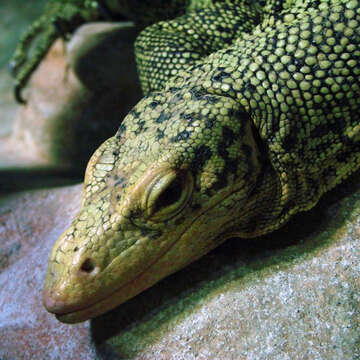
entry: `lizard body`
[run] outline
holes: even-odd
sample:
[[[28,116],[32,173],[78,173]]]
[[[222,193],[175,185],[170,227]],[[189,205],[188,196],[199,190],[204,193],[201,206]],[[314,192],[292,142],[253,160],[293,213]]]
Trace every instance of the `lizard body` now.
[[[146,27],[139,36],[135,45],[140,78],[146,96],[138,103],[124,120],[115,136],[107,140],[93,155],[86,170],[83,203],[79,214],[55,244],[51,254],[44,292],[44,305],[62,321],[70,323],[86,320],[109,310],[205,254],[230,236],[255,237],[272,231],[283,225],[293,214],[312,208],[322,195],[360,167],[360,85],[359,81],[360,67],[360,4],[358,0],[343,1],[339,0],[270,2],[260,8],[256,2],[229,1],[204,2],[182,16]]]

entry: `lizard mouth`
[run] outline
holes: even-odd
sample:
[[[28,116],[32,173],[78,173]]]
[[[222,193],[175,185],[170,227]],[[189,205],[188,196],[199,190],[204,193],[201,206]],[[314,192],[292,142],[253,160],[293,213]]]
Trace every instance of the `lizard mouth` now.
[[[76,323],[84,321],[102,314],[110,310],[145,290],[159,280],[151,281],[151,275],[151,268],[156,265],[177,242],[181,237],[173,243],[173,244],[151,264],[142,271],[142,272],[113,292],[108,294],[105,298],[101,299],[96,302],[86,306],[80,307],[75,305],[69,306],[65,301],[57,300],[51,290],[44,289],[43,294],[43,303],[46,309],[55,315],[58,320],[64,323]]]
[[[142,274],[140,275],[118,289],[114,292],[110,294],[105,298],[95,303],[85,307],[74,310],[69,311],[69,310],[62,309],[61,303],[56,303],[51,309],[51,306],[54,302],[48,292],[44,290],[43,297],[43,303],[47,310],[54,314],[59,321],[70,324],[75,323],[82,322],[106,312],[110,310],[124,302],[135,295],[130,289],[132,284],[137,281]],[[138,291],[146,290],[144,287]],[[145,269],[144,273],[147,271]]]
[[[64,323],[75,323],[82,322],[106,312],[121,304],[151,286],[159,280],[152,275],[152,268],[157,266],[160,261],[182,237],[185,231],[173,242],[150,264],[127,282],[112,292],[110,292],[103,297],[81,305],[79,304],[71,304],[61,298],[54,289],[44,289],[43,294],[43,304],[47,311],[54,314],[58,320]]]

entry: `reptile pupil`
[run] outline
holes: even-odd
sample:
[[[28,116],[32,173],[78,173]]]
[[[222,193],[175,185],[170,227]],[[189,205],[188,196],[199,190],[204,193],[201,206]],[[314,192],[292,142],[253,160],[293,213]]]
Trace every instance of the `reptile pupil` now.
[[[155,203],[154,209],[154,213],[171,205],[177,202],[181,197],[183,190],[183,186],[184,182],[182,177],[176,177],[159,196]]]

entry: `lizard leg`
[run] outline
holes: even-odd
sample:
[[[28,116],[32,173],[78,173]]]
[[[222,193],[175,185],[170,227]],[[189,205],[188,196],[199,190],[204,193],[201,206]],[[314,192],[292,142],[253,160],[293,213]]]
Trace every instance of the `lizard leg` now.
[[[22,103],[26,102],[21,95],[21,91],[27,82],[32,73],[36,68],[41,60],[47,52],[50,47],[57,37],[59,35],[54,27],[48,29],[43,35],[41,41],[36,48],[30,59],[22,59],[23,64],[16,75],[15,80],[14,91],[14,95],[17,102]]]
[[[174,76],[191,65],[203,60],[207,56],[214,52],[231,44],[235,38],[241,38],[242,34],[250,32],[260,20],[261,14],[258,7],[252,6],[227,5],[215,3],[205,8],[196,10],[170,21],[162,21],[146,28],[138,37],[135,44],[136,59],[141,86],[145,94],[151,91],[162,89],[170,77]]]
[[[21,103],[25,102],[21,95],[21,91],[26,84],[29,78],[47,52],[51,45],[59,35],[64,38],[80,25],[88,21],[93,21],[101,18],[98,2],[94,2],[80,1],[80,3],[66,2],[62,2],[58,0],[53,0],[48,3],[43,15],[39,18],[21,38],[16,48],[13,56],[10,62],[9,67],[15,78],[14,94],[17,101]],[[33,40],[37,40],[35,44]]]
[[[39,32],[41,32],[46,22],[45,18],[42,15],[38,20],[34,22],[26,32],[22,34],[18,43],[15,51],[9,63],[9,69],[12,75],[15,77],[20,67],[26,62],[27,56],[26,54],[30,47],[33,39],[36,37]]]

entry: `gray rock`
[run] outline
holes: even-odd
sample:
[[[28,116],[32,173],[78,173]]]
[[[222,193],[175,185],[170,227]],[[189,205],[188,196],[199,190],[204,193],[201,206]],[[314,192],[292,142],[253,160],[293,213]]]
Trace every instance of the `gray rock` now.
[[[299,215],[287,226],[268,236],[252,240],[231,239],[205,257],[110,312],[88,322],[73,326],[61,324],[41,306],[41,293],[48,255],[54,241],[70,223],[80,204],[81,185],[76,186],[22,193],[0,198],[0,263],[2,270],[0,274],[0,359],[38,359],[40,354],[45,359],[252,359],[331,359],[354,360],[360,358],[359,348],[360,208],[359,175],[325,197],[314,210]]]
[[[96,92],[103,91],[114,91],[114,89],[133,91],[130,89],[136,89],[140,97],[141,92],[138,87],[137,74],[134,53],[134,42],[140,30],[131,22],[111,23],[103,22],[84,24],[76,31],[67,45],[66,44],[68,65],[71,67],[80,81],[89,89]]]

